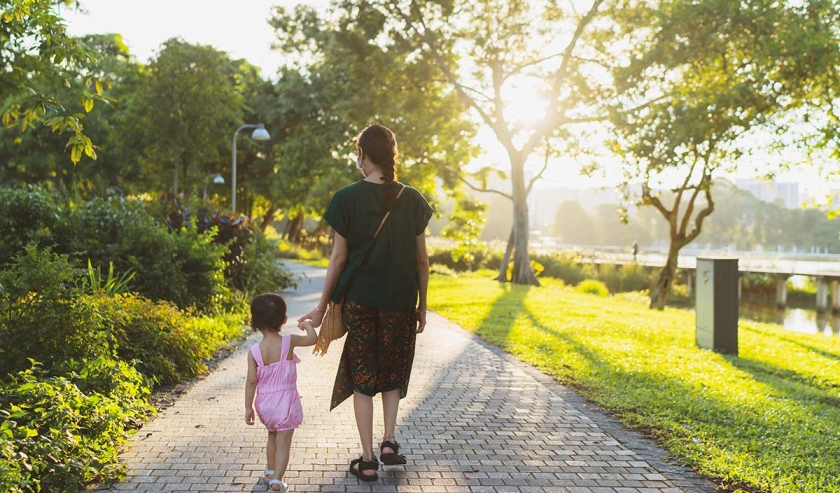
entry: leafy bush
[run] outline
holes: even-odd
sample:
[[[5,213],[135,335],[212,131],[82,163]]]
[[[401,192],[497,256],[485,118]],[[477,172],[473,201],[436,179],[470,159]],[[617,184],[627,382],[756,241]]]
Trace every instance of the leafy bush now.
[[[627,264],[604,269],[598,273],[597,279],[603,282],[608,288],[610,292],[615,293],[631,291],[641,291],[650,288],[654,281],[654,271],[638,264]]]
[[[145,377],[133,366],[127,362],[103,357],[92,360],[71,360],[62,365],[57,371],[63,375],[87,395],[95,393],[104,395],[118,402],[122,410],[137,418],[133,419],[126,418],[124,424],[132,428],[140,425],[141,417],[155,413],[155,409],[149,404],[147,399],[151,393],[149,383]]]
[[[206,368],[202,361],[211,355],[207,343],[199,335],[190,330],[188,317],[174,305],[164,301],[153,301],[133,295],[120,295],[113,297],[99,296],[95,298],[95,303],[104,320],[103,323],[117,342],[117,353],[121,360],[133,362],[138,370],[145,376],[162,385],[175,383],[202,373]]]
[[[242,256],[243,261],[236,264],[235,268],[229,269],[230,280],[234,287],[245,292],[249,296],[266,292],[277,292],[288,287],[296,287],[296,282],[291,272],[279,264],[277,241],[269,239],[260,232],[256,232],[252,242],[245,245]]]
[[[564,280],[565,284],[575,286],[585,279],[594,277],[591,269],[587,269],[573,253],[569,252],[558,252],[556,253],[538,254],[532,255],[532,259],[537,261],[545,267],[541,276]]]
[[[118,447],[127,439],[126,425],[144,417],[133,410],[123,410],[115,399],[98,393],[85,394],[71,381],[63,377],[47,376],[36,364],[33,368],[17,373],[8,383],[0,385],[0,415],[2,419],[0,426],[0,483],[6,491],[57,491],[74,492],[91,482],[124,477],[125,467],[118,462]]]
[[[56,235],[60,248],[66,253],[94,260],[94,267],[106,267],[112,262],[117,272],[136,272],[130,288],[151,300],[167,300],[182,308],[193,306],[206,308],[218,303],[227,292],[224,282],[224,247],[213,242],[212,238],[199,232],[194,228],[184,228],[177,234],[172,234],[157,224],[140,202],[111,197],[107,199],[96,199],[83,203],[70,212],[68,219]]]
[[[52,243],[52,229],[60,220],[60,209],[51,196],[40,187],[29,185],[24,188],[18,189],[1,189],[0,194],[0,229],[3,233],[0,237],[0,264],[4,264],[23,251],[26,245],[33,244],[46,247]]]
[[[603,282],[589,279],[588,279],[581,282],[575,287],[575,291],[582,293],[593,294],[601,297],[605,297],[609,296],[610,292],[606,285]]]
[[[41,362],[49,368],[72,359],[91,359],[112,354],[113,340],[104,328],[96,306],[76,286],[81,278],[81,272],[75,269],[66,256],[55,254],[48,250],[39,250],[31,244],[23,253],[15,257],[8,270],[0,271],[0,301],[6,312],[0,320],[0,379],[29,367],[29,357]]]
[[[218,212],[212,212],[206,208],[199,208],[195,218],[191,218],[191,212],[179,201],[174,201],[171,205],[174,209],[168,214],[167,224],[170,230],[178,232],[194,228],[198,233],[208,235],[215,243],[224,246],[225,277],[233,288],[249,293],[270,292],[278,291],[294,285],[293,275],[277,262],[277,245],[251,224],[248,218],[243,216],[237,217]]]

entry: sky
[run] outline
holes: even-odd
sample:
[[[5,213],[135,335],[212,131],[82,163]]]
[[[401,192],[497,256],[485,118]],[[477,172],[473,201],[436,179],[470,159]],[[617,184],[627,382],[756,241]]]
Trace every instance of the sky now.
[[[282,62],[282,57],[270,49],[275,34],[267,22],[275,5],[291,9],[300,2],[323,8],[330,0],[245,0],[238,2],[214,0],[80,0],[86,14],[67,10],[63,12],[71,34],[78,35],[98,33],[120,33],[132,54],[145,63],[151,58],[163,42],[173,37],[181,37],[187,42],[211,45],[228,53],[233,58],[243,58],[263,69],[263,76],[272,77]],[[578,188],[612,186],[621,179],[620,173],[609,171],[605,175],[592,178],[580,176],[578,163],[561,162],[551,166],[551,170],[537,188],[565,186]],[[778,181],[798,181],[802,191],[816,197],[827,195],[831,189],[840,188],[840,183],[829,183],[812,173],[799,171],[780,175]],[[495,141],[491,133],[485,129],[480,133],[479,143],[485,150],[484,161],[500,161],[505,152]],[[749,165],[741,175],[727,178],[752,178]],[[535,158],[531,164],[536,171],[542,159]],[[758,166],[770,157],[757,157]]]

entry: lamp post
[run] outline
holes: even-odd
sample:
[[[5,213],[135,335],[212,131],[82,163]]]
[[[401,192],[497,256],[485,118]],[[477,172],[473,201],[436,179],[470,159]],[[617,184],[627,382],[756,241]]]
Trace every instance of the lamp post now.
[[[214,173],[216,174],[209,175],[207,181],[204,186],[202,198],[202,201],[206,201],[207,189],[208,184],[209,186],[209,179],[212,178],[212,184],[224,184],[225,182],[223,177],[218,173]]]
[[[270,136],[263,123],[257,124],[244,124],[238,127],[233,134],[232,145],[232,175],[231,212],[232,216],[236,214],[236,176],[237,134],[242,130],[248,128],[252,128],[256,129],[252,133],[251,138],[260,141],[269,140]]]

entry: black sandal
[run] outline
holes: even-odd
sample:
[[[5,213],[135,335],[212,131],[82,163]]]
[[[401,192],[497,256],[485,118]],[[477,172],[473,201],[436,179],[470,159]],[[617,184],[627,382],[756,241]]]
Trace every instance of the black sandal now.
[[[380,446],[380,459],[384,465],[401,465],[406,464],[406,456],[399,454],[399,445],[396,441],[384,440]],[[385,447],[393,450],[393,452],[389,453],[384,452]]]
[[[365,461],[363,456],[359,458],[352,460],[350,464],[349,472],[358,478],[363,481],[374,481],[378,480],[378,475],[376,472],[379,467],[379,463],[375,456],[371,461]],[[364,471],[370,471],[374,471],[373,475],[364,474]]]

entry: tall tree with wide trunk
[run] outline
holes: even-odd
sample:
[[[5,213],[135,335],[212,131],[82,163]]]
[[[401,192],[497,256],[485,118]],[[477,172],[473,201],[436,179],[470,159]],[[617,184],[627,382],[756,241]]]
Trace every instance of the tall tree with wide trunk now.
[[[836,40],[833,47],[814,42],[816,32],[825,32],[826,28],[812,18],[807,9],[769,0],[734,2],[727,0],[692,2],[673,1],[641,2],[618,19],[626,36],[629,62],[613,71],[618,91],[612,122],[615,130],[614,151],[623,158],[628,196],[634,196],[639,205],[655,207],[668,222],[670,234],[668,257],[656,283],[651,290],[651,308],[663,309],[672,286],[680,250],[700,234],[704,221],[714,210],[711,179],[718,170],[735,168],[741,155],[754,151],[755,132],[776,131],[779,115],[797,105],[810,94],[813,80],[826,72],[825,57],[814,56],[824,50],[837,50]],[[667,199],[659,192],[668,188],[672,192]]]
[[[592,89],[586,68],[597,53],[597,47],[588,36],[606,2],[602,0],[564,4],[549,0],[475,0],[468,2],[446,2],[419,0],[369,0],[392,19],[391,36],[406,40],[434,58],[444,78],[484,125],[488,127],[504,150],[510,190],[499,191],[513,202],[513,225],[506,253],[500,268],[499,280],[507,280],[508,260],[513,259],[512,283],[539,285],[530,263],[528,247],[530,231],[527,198],[535,182],[541,177],[554,153],[567,152],[576,144],[568,129],[576,124],[590,122],[594,119],[588,102]],[[526,165],[532,156],[542,163],[542,170],[529,176]],[[462,174],[462,179],[477,190],[484,190],[485,185],[474,185]],[[521,119],[524,104],[529,116]],[[523,99],[529,93],[534,97]]]

